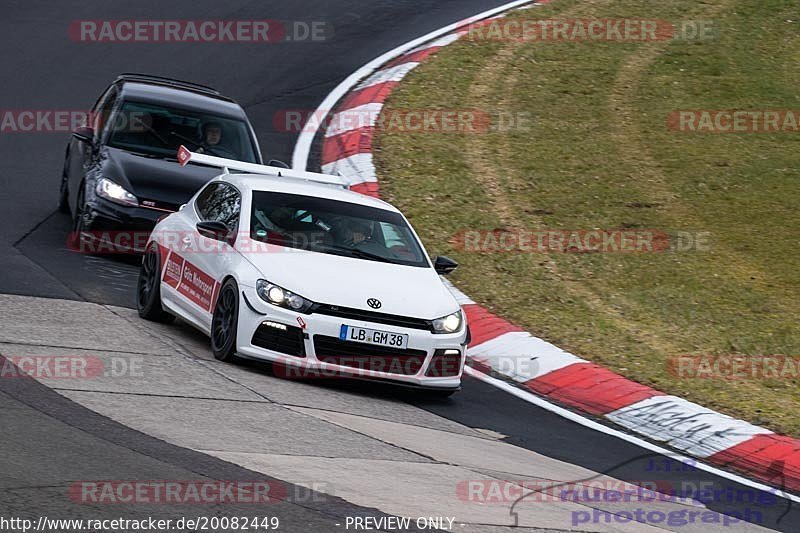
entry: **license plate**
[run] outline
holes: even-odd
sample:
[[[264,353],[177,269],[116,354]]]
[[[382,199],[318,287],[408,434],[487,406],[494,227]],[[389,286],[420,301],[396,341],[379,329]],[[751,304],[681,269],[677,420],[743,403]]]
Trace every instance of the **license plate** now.
[[[408,342],[408,335],[351,326],[342,324],[339,337],[342,340],[383,346],[401,349],[406,349]]]

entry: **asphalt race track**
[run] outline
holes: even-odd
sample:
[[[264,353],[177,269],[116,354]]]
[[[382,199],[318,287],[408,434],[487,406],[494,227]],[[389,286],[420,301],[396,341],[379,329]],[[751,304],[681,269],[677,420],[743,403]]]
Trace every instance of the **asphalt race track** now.
[[[275,113],[291,109],[314,109],[341,80],[372,58],[411,39],[504,2],[496,0],[337,0],[200,2],[196,1],[116,3],[84,0],[80,2],[4,2],[1,26],[3,81],[0,109],[31,110],[88,110],[102,90],[121,72],[144,72],[194,81],[214,86],[243,105],[255,127],[265,159],[290,160],[297,134],[278,131],[272,126]],[[152,436],[85,407],[50,388],[34,380],[0,380],[0,425],[3,453],[0,463],[0,515],[71,517],[75,509],[59,490],[76,479],[159,479],[274,480],[268,473],[256,473],[226,460],[176,444],[164,436]],[[55,211],[59,180],[68,133],[60,132],[0,133],[0,154],[3,162],[0,219],[0,294],[87,302],[129,309],[134,307],[133,291],[138,270],[137,258],[86,256],[65,249],[70,218]],[[636,446],[580,426],[476,380],[465,377],[464,390],[448,401],[425,399],[416,394],[363,383],[303,385],[303,393],[313,400],[316,391],[378,404],[395,404],[447,420],[455,426],[500,436],[506,443],[619,479],[703,483],[718,487],[745,488],[700,470],[687,471]],[[69,21],[87,19],[147,19],[239,19],[322,20],[334,30],[330,39],[320,42],[265,44],[189,44],[77,43],[68,38]],[[341,497],[317,502],[304,500],[280,506],[281,531],[327,531],[344,516],[378,516],[382,513]],[[800,531],[800,511],[788,505],[763,506],[764,526],[784,531]],[[53,346],[53,337],[32,342],[21,334],[0,333],[0,355],[19,352],[24,345]],[[152,516],[199,514],[193,508],[163,506],[141,513]],[[95,518],[118,516],[125,508],[84,507],[84,514]],[[204,507],[201,515],[251,513],[251,509]],[[92,331],[91,316],[77,314],[59,317]],[[267,372],[257,364],[235,369],[257,380]],[[0,315],[3,329],[14,317]],[[73,343],[71,349],[99,349]],[[24,300],[9,300],[9,310]],[[184,328],[175,333],[192,337]],[[289,491],[300,490],[290,482]]]
[[[189,80],[214,86],[243,105],[255,127],[265,159],[275,158],[290,161],[296,134],[277,131],[272,126],[275,113],[286,109],[313,109],[338,82],[375,55],[435,29],[504,2],[495,0],[421,1],[386,1],[366,2],[313,0],[300,2],[139,2],[132,4],[101,2],[22,2],[5,5],[2,27],[4,84],[2,109],[88,110],[110,81],[122,72],[144,72]],[[130,306],[135,268],[123,261],[99,261],[64,252],[69,223],[67,217],[55,213],[58,185],[68,134],[53,132],[4,135],[0,139],[0,153],[6,163],[3,178],[2,239],[0,243],[1,292],[76,299]],[[83,43],[70,41],[68,30],[70,21],[88,19],[144,19],[150,15],[161,20],[189,18],[220,19],[264,19],[322,21],[333,30],[333,38],[326,41],[270,44],[244,43],[143,43]]]

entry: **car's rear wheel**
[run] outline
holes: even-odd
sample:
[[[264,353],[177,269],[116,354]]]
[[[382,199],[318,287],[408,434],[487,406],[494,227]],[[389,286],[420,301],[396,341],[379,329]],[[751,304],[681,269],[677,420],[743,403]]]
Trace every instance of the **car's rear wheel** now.
[[[222,286],[216,303],[212,320],[211,337],[212,351],[216,359],[221,361],[232,362],[236,360],[236,343],[238,327],[239,301],[238,285],[234,279],[228,279]]]
[[[137,284],[137,309],[140,316],[148,320],[159,322],[170,322],[174,320],[174,316],[164,310],[162,306],[160,294],[160,267],[161,263],[159,250],[157,244],[152,244],[145,253],[142,260],[142,265]]]

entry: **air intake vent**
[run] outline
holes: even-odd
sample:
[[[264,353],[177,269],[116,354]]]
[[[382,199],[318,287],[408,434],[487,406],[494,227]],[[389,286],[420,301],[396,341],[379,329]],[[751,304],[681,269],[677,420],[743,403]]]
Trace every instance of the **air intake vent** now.
[[[462,357],[460,351],[455,349],[437,349],[425,374],[428,377],[453,377],[458,376],[461,370],[462,362]]]
[[[288,355],[299,357],[306,357],[305,348],[302,329],[298,327],[285,325],[280,323],[269,321],[264,321],[257,329],[251,341],[253,345]]]
[[[323,362],[360,369],[404,375],[415,375],[420,371],[428,352],[421,350],[404,350],[353,342],[343,341],[334,337],[314,335],[314,346],[317,359]]]

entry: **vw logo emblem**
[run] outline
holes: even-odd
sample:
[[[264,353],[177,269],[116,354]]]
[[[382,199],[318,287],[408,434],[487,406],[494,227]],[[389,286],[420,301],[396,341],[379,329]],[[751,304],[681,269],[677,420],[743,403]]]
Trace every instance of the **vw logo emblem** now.
[[[378,309],[381,308],[382,304],[378,299],[374,298],[368,298],[367,303],[370,307],[374,309]]]

